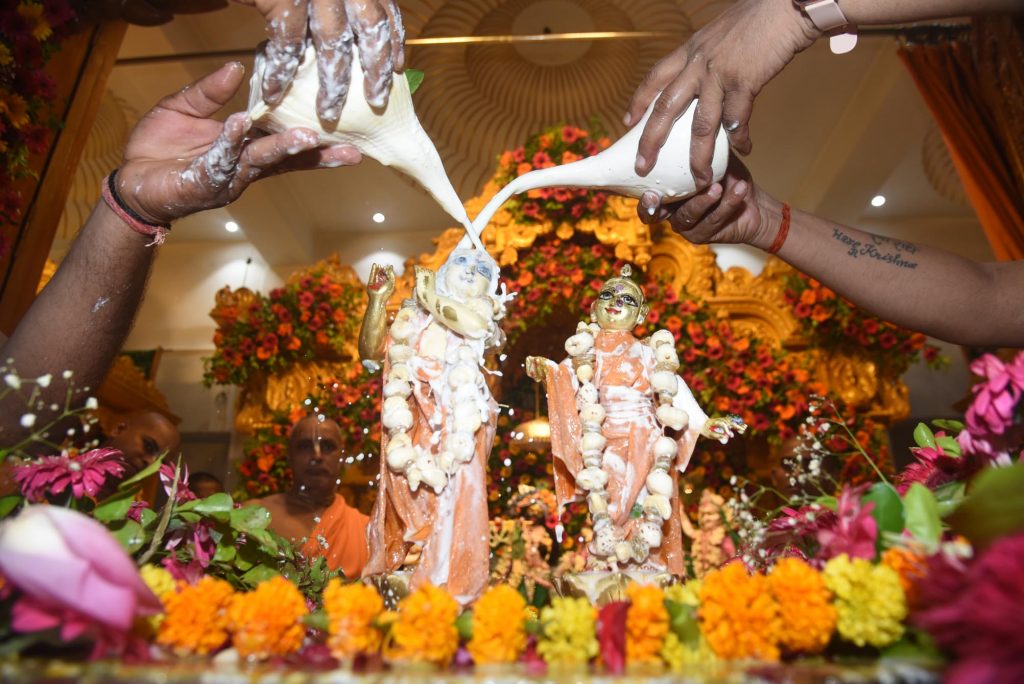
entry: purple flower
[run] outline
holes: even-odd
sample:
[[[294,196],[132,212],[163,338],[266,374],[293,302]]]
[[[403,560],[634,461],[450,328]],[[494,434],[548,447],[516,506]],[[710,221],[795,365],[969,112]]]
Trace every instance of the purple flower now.
[[[42,502],[46,500],[46,495],[56,496],[62,493],[70,487],[74,498],[79,499],[86,495],[94,499],[100,491],[108,477],[120,478],[125,472],[124,460],[120,450],[108,447],[88,451],[74,456],[65,451],[58,455],[47,456],[17,467],[15,477],[25,498],[32,502]]]
[[[929,632],[939,646],[954,655],[955,661],[946,673],[946,681],[955,684],[977,684],[1024,681],[1024,534],[1017,534],[997,541],[977,558],[966,563],[940,553],[929,559],[925,578],[916,585],[916,604],[912,619],[915,624]]]
[[[860,497],[867,485],[856,487],[844,485],[838,500],[834,523],[829,527],[818,530],[816,534],[821,549],[817,555],[819,559],[827,560],[844,553],[853,558],[874,559],[876,554],[877,522],[871,514],[874,507],[873,501],[863,505]]]

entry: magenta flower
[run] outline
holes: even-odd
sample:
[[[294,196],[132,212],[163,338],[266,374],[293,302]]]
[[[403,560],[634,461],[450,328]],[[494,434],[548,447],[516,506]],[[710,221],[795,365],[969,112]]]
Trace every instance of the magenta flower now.
[[[61,494],[70,487],[74,498],[80,499],[84,496],[95,498],[109,477],[120,478],[125,472],[124,460],[120,450],[108,447],[91,450],[74,456],[65,451],[58,455],[46,456],[15,468],[15,477],[25,498],[32,502],[44,502],[47,495],[55,496]]]
[[[599,610],[596,626],[597,637],[600,647],[601,661],[606,672],[613,674],[620,674],[625,670],[626,650],[626,622],[629,605],[627,601],[615,601],[607,604]]]
[[[971,387],[975,397],[966,414],[967,429],[975,435],[986,434],[1002,434],[1013,421],[1014,409],[1024,389],[1024,351],[1011,362],[1007,364],[994,355],[986,354],[973,362],[970,367],[971,371],[984,379]]]
[[[89,517],[66,508],[46,505],[29,505],[19,515],[0,524],[0,573],[22,593],[12,608],[12,628],[18,632],[31,632],[60,627],[62,640],[70,640],[84,634],[108,643],[118,641],[114,635],[127,635],[137,617],[157,614],[163,610],[160,602],[143,582],[133,561],[103,525]]]
[[[919,483],[933,490],[950,482],[965,482],[986,465],[988,460],[980,451],[968,450],[961,456],[947,454],[939,444],[932,447],[914,447],[909,450],[917,457],[917,462],[909,464],[898,476],[896,489],[902,497],[913,483]],[[938,432],[935,437],[945,436],[943,432]]]
[[[189,489],[189,473],[186,465],[182,464],[176,491],[175,502],[179,504],[194,500],[198,497]],[[166,494],[170,497],[172,487],[174,483],[175,466],[163,462],[158,473]]]
[[[818,567],[824,567],[825,559],[816,559],[817,536],[820,531],[833,529],[837,524],[836,515],[830,510],[818,504],[813,504],[796,509],[789,507],[783,507],[781,515],[775,518],[769,523],[764,545],[767,555],[766,560],[770,562],[783,557],[796,556]]]
[[[207,568],[216,552],[216,543],[211,534],[211,526],[207,521],[201,520],[194,524],[181,527],[170,534],[166,543],[165,550],[173,552],[180,548],[189,550],[193,560],[199,563],[201,568]]]
[[[871,514],[874,507],[873,501],[863,505],[860,497],[867,485],[856,487],[844,486],[839,497],[833,526],[817,530],[816,534],[820,547],[817,558],[827,560],[844,553],[853,558],[874,559],[876,554],[876,542],[878,533],[877,522]]]
[[[914,623],[929,632],[937,644],[956,658],[947,672],[945,681],[955,684],[977,684],[1024,681],[1024,533],[1000,539],[978,557],[967,563],[938,554],[929,559],[925,578],[916,585],[917,606],[911,618]]]

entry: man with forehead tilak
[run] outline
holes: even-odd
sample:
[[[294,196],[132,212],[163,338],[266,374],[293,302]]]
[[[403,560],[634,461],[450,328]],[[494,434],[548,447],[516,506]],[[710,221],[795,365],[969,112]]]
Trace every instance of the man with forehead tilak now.
[[[709,418],[699,406],[683,379],[676,374],[678,363],[672,335],[662,330],[641,341],[632,330],[644,322],[649,311],[642,288],[631,279],[628,265],[620,276],[606,280],[591,308],[591,324],[581,323],[565,344],[570,357],[558,364],[540,357],[527,357],[527,374],[546,385],[552,434],[555,492],[560,507],[584,498],[589,505],[595,536],[590,548],[589,567],[601,569],[617,565],[642,570],[680,574],[684,572],[678,496],[678,474],[686,468],[699,435],[719,439],[732,433],[729,419]]]
[[[342,458],[340,428],[337,423],[321,414],[311,414],[292,425],[286,459],[293,472],[293,483],[287,491],[251,501],[245,505],[263,505],[271,514],[270,529],[293,543],[307,557],[324,556],[331,570],[341,568],[348,578],[359,576],[367,559],[366,529],[369,517],[349,506],[337,490]]]

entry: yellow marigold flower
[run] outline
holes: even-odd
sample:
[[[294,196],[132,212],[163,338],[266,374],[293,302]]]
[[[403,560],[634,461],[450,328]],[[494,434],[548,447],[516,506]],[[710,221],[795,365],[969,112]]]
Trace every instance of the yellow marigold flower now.
[[[375,623],[384,611],[384,602],[375,588],[361,583],[343,584],[337,577],[329,582],[323,594],[323,604],[328,617],[328,644],[334,656],[340,659],[349,659],[361,653],[374,653],[380,648],[382,636]]]
[[[884,564],[896,571],[900,579],[900,583],[909,604],[913,604],[913,590],[915,583],[924,578],[926,571],[924,557],[907,549],[893,547],[884,552],[881,559]]]
[[[260,583],[253,591],[236,595],[229,609],[229,622],[232,633],[232,643],[242,658],[264,659],[274,656],[283,656],[297,651],[301,648],[306,630],[301,620],[308,612],[305,598],[295,585],[283,577],[279,576]]]
[[[693,607],[698,607],[700,603],[700,591],[704,581],[696,578],[685,583],[672,585],[665,590],[665,598],[676,603]]]
[[[525,621],[528,617],[526,602],[520,593],[507,584],[499,584],[487,590],[474,605],[472,620],[472,637],[466,646],[475,664],[514,663],[526,647]]]
[[[836,625],[837,613],[831,602],[831,594],[819,572],[799,558],[784,558],[778,562],[767,578],[770,591],[779,605],[782,621],[781,647],[790,652],[817,653],[824,649],[830,640]]]
[[[597,611],[586,598],[554,597],[549,605],[541,610],[540,618],[543,631],[538,642],[537,651],[549,665],[575,665],[586,664],[598,654],[599,646],[596,636]]]
[[[455,622],[459,612],[459,605],[446,591],[428,584],[424,584],[401,601],[398,607],[398,616],[392,627],[391,634],[392,642],[388,650],[388,656],[394,659],[432,663],[442,666],[448,666],[458,647],[459,637]]]
[[[144,583],[157,597],[161,597],[175,589],[176,583],[171,573],[162,567],[147,563],[140,568],[140,575]],[[166,616],[162,613],[145,618],[151,634],[155,634]]]
[[[45,15],[43,6],[39,4],[22,2],[18,7],[16,12],[31,25],[31,33],[36,40],[41,42],[44,41],[52,35],[52,29]]]
[[[735,562],[706,574],[700,592],[699,620],[702,632],[715,655],[724,659],[744,659],[751,658],[775,661],[780,658],[779,641],[783,631],[778,605],[768,588],[766,578],[761,575],[749,576],[742,564]]]
[[[161,598],[166,612],[157,636],[157,642],[171,648],[179,655],[197,654],[204,655],[220,649],[228,639],[228,609],[235,593],[229,583],[206,575],[195,585],[179,584],[178,590],[165,593]]]
[[[869,644],[876,647],[884,647],[900,639],[904,631],[903,621],[907,614],[906,602],[898,573],[886,564],[875,565],[864,559],[850,559],[845,553],[828,561],[823,572],[826,585],[834,594],[838,615],[837,628],[841,637],[859,646]]]
[[[626,657],[627,663],[655,662],[659,661],[663,643],[669,630],[669,614],[664,604],[665,592],[656,585],[642,586],[634,583],[626,587],[626,594],[630,603],[626,619]]]
[[[680,672],[687,671],[696,666],[711,664],[717,660],[714,653],[709,647],[705,638],[701,636],[696,646],[690,646],[681,641],[675,632],[669,631],[666,637],[660,653],[661,657],[672,672]]]

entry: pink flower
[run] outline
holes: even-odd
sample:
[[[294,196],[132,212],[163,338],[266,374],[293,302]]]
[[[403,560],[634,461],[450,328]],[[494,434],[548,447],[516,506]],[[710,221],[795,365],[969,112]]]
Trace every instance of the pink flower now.
[[[182,465],[177,486],[175,498],[178,504],[184,503],[196,499],[196,495],[189,489],[189,475],[187,466]],[[168,497],[171,496],[171,491],[174,484],[175,467],[168,463],[162,463],[159,471],[159,475],[161,482]]]
[[[781,510],[784,515],[777,517],[769,523],[765,546],[769,554],[768,560],[795,555],[806,560],[823,568],[825,559],[815,559],[812,547],[817,544],[817,536],[820,531],[833,529],[837,524],[836,516],[831,510],[816,504],[795,509],[786,506]]]
[[[916,585],[917,606],[912,616],[912,622],[930,633],[938,645],[954,655],[955,661],[946,673],[946,681],[955,684],[977,684],[1024,681],[1024,534],[1017,534],[997,541],[982,554],[966,565],[941,553],[929,559],[926,577]]]
[[[874,507],[873,501],[863,505],[860,497],[867,485],[856,487],[844,485],[838,500],[834,523],[832,526],[817,530],[816,535],[821,548],[816,556],[824,561],[844,553],[853,558],[874,559],[876,555],[877,523],[871,514]]]
[[[130,630],[136,617],[153,615],[162,611],[162,605],[142,580],[133,561],[102,524],[84,515],[58,506],[29,505],[18,516],[0,525],[0,573],[20,591],[21,595],[12,611],[12,628],[18,632],[30,632],[60,627],[62,639],[69,640],[88,632],[95,638],[111,631],[124,635]]]
[[[74,498],[79,499],[85,496],[95,498],[100,491],[108,477],[121,477],[125,471],[124,459],[120,451],[109,447],[87,451],[73,458],[66,450],[59,455],[47,456],[16,468],[15,477],[25,498],[33,502],[41,502],[46,500],[46,495],[56,496],[62,493],[70,486]]]
[[[626,652],[626,620],[629,607],[629,603],[624,601],[609,602],[599,610],[597,621],[596,630],[599,643],[601,660],[606,671],[612,674],[620,674],[624,671]]]
[[[914,447],[909,450],[917,457],[917,462],[909,464],[898,477],[897,490],[902,497],[915,481],[933,490],[947,483],[966,481],[986,465],[986,458],[970,450],[961,456],[946,454],[940,444],[933,447]],[[944,432],[938,432],[936,437],[944,436]]]
[[[1013,421],[1014,409],[1024,389],[1024,352],[1022,352],[1008,365],[994,355],[986,354],[973,362],[970,367],[971,371],[984,379],[972,387],[975,397],[966,414],[967,429],[974,434],[1002,434]]]

